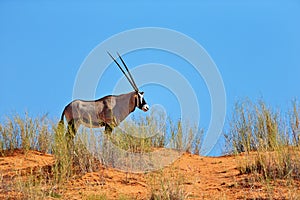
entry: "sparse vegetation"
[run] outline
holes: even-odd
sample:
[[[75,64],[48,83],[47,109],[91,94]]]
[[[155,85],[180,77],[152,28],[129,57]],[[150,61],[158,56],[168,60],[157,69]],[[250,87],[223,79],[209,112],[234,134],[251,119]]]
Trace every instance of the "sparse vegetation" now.
[[[25,155],[30,150],[35,150],[45,153],[50,153],[54,155],[55,161],[46,171],[42,169],[27,169],[28,178],[24,181],[22,176],[17,175],[12,178],[13,185],[7,186],[7,190],[15,191],[15,194],[22,194],[24,198],[43,198],[47,196],[59,197],[63,188],[64,183],[76,176],[84,175],[85,173],[99,170],[100,163],[105,165],[114,167],[119,162],[126,164],[122,160],[118,160],[119,152],[113,152],[112,145],[126,153],[148,153],[155,149],[164,147],[167,145],[171,148],[181,151],[200,152],[200,136],[198,131],[192,132],[195,130],[183,125],[181,121],[176,122],[174,126],[165,124],[166,118],[163,114],[152,111],[150,115],[145,118],[138,117],[133,121],[129,121],[122,123],[121,127],[114,132],[110,138],[104,135],[102,130],[94,130],[86,128],[81,128],[75,138],[71,143],[66,136],[66,127],[60,123],[55,123],[48,119],[46,115],[41,117],[33,118],[26,112],[24,116],[16,115],[11,117],[7,117],[3,124],[0,125],[0,156],[6,156],[12,154],[16,149],[20,149]],[[112,143],[108,142],[111,138]]]
[[[52,134],[50,129],[49,131],[49,122],[46,115],[40,117],[32,118],[26,112],[23,118],[17,114],[11,117],[7,117],[2,125],[0,125],[0,154],[4,155],[11,153],[15,149],[21,149],[25,151],[34,149],[43,152],[50,152],[52,143],[51,140]]]
[[[171,168],[166,171],[160,171],[150,175],[149,177],[149,181],[151,189],[151,191],[150,200],[182,200],[187,199],[188,195],[188,193],[186,193],[184,189],[184,185],[185,179],[183,174],[178,174],[177,171],[172,168]]]
[[[293,180],[300,180],[300,166],[300,151],[298,139],[299,135],[297,132],[299,125],[299,110],[300,108],[297,101],[293,101],[292,109],[289,113],[284,113],[267,106],[266,103],[261,100],[256,103],[254,103],[249,100],[244,100],[237,103],[235,107],[229,129],[225,136],[227,140],[227,144],[231,147],[229,151],[237,155],[243,152],[245,156],[242,160],[238,158],[239,164],[239,169],[241,174],[251,174],[256,176],[256,180],[267,181],[276,181],[281,179],[288,180],[288,182],[292,184]]]
[[[148,117],[134,116],[134,120],[123,122],[119,128],[109,137],[103,134],[104,131],[85,128],[81,128],[71,144],[65,135],[66,127],[48,119],[47,115],[33,118],[27,113],[23,116],[16,114],[11,117],[7,117],[0,125],[0,157],[12,155],[17,150],[30,159],[32,149],[44,154],[50,154],[54,156],[54,161],[45,166],[27,168],[18,170],[8,177],[0,174],[0,191],[5,191],[9,194],[13,194],[12,198],[37,199],[49,197],[56,198],[62,198],[66,183],[90,172],[103,170],[103,178],[106,168],[102,166],[117,167],[121,163],[129,172],[133,166],[125,155],[139,153],[145,155],[158,149],[166,148],[194,154],[200,154],[202,137],[204,133],[204,129],[199,129],[185,122],[179,121],[173,121],[163,114],[153,110]],[[290,109],[287,113],[269,107],[264,101],[253,102],[247,99],[236,103],[229,127],[225,134],[229,154],[237,155],[238,169],[241,175],[246,175],[253,178],[251,182],[247,181],[248,187],[256,187],[257,182],[269,188],[270,192],[268,198],[272,198],[272,183],[281,180],[286,180],[290,192],[289,197],[297,199],[300,194],[294,194],[295,189],[294,182],[300,180],[300,164],[299,160],[300,154],[300,109],[298,101],[294,100]],[[150,187],[149,199],[188,199],[188,194],[185,189],[185,182],[184,173],[176,174],[176,170],[167,172],[159,171],[147,174],[147,183]],[[109,199],[104,193],[95,193],[95,195],[83,196],[87,199]],[[131,197],[119,196],[118,199],[130,199]],[[238,187],[240,183],[234,183],[232,187]],[[130,178],[126,179],[125,183],[130,184]],[[116,152],[111,148],[116,148],[120,150]],[[124,153],[124,158],[118,158]],[[144,163],[138,163],[142,168]],[[226,169],[220,173],[227,173]],[[106,185],[102,181],[100,185]]]

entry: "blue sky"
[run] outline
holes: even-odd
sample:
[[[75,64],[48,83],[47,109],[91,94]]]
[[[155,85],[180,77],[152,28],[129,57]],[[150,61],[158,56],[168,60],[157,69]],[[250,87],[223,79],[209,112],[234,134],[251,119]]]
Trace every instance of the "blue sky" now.
[[[293,98],[300,98],[300,55],[300,25],[300,2],[295,0],[277,1],[204,1],[191,1],[184,3],[178,1],[150,2],[130,1],[126,2],[110,1],[103,2],[97,1],[34,1],[19,1],[1,0],[0,5],[0,71],[1,77],[0,114],[1,118],[12,113],[23,113],[27,111],[32,115],[41,115],[48,112],[51,118],[58,118],[66,104],[71,101],[74,83],[79,69],[84,60],[97,45],[114,35],[127,30],[146,27],[159,27],[171,29],[183,33],[198,42],[207,52],[216,64],[223,79],[226,92],[227,115],[226,120],[230,119],[230,112],[236,100],[245,97],[253,99],[263,97],[266,102],[273,106],[285,110]],[[183,60],[172,55],[156,51],[144,51],[130,54],[124,57],[130,68],[147,63],[161,63],[172,67],[188,79],[196,91],[200,102],[201,118],[201,126],[207,129],[210,117],[210,98],[209,93],[201,77],[195,76],[193,70]],[[176,116],[179,112],[178,103],[172,94],[165,89],[149,85],[142,86],[146,93],[149,104],[160,104],[164,106],[167,113]],[[107,71],[107,75],[97,87],[96,96],[99,98],[110,93],[116,81],[120,79],[123,75],[112,65]]]

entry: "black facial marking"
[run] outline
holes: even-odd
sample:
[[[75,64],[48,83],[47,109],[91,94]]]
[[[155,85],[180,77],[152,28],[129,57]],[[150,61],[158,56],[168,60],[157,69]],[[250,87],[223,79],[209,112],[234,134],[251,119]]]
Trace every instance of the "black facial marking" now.
[[[142,109],[145,104],[147,104],[144,97],[143,98],[144,92],[139,92],[138,99],[138,108],[141,109]],[[141,99],[142,97],[142,101]]]

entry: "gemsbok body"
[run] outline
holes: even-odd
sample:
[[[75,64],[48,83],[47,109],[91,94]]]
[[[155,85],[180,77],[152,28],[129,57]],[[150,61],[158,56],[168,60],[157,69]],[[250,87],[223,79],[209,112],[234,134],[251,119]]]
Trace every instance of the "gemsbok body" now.
[[[138,108],[146,112],[150,109],[144,98],[144,92],[139,91],[132,76],[129,71],[125,63],[119,54],[118,55],[124,66],[129,75],[128,76],[117,61],[108,53],[126,77],[131,85],[135,91],[125,94],[117,95],[109,95],[94,101],[75,100],[68,104],[65,108],[61,116],[61,122],[63,123],[65,117],[68,124],[68,136],[73,139],[80,125],[83,125],[90,128],[94,128],[105,127],[105,133],[110,135],[114,127],[118,126],[127,116],[137,108]]]

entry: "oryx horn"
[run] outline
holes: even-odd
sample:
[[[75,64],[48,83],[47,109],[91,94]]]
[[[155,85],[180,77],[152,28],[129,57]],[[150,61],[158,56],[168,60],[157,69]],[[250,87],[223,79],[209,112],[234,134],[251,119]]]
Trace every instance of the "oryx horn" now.
[[[138,88],[135,83],[133,78],[127,67],[125,63],[119,54],[120,53],[117,53],[124,66],[130,77],[128,77],[128,76],[117,61],[116,60],[109,52],[107,52],[108,54],[114,61],[125,76],[135,91],[138,92]]]
[[[128,68],[124,61],[118,52],[117,53],[118,55],[125,68],[129,75],[132,81],[132,82],[137,90],[138,90],[138,88],[129,70],[128,69]]]

